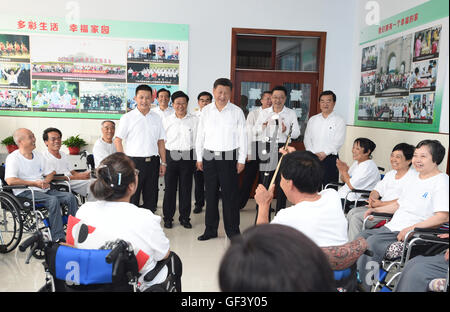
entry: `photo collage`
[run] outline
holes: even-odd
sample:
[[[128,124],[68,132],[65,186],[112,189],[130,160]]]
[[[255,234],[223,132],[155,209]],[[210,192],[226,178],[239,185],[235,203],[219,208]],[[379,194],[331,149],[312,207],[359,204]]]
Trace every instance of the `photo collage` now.
[[[365,121],[377,121],[399,123],[432,124],[434,119],[436,80],[439,61],[439,40],[442,26],[434,26],[390,40],[362,48],[361,75],[358,114],[358,120]]]
[[[175,43],[150,41],[142,42],[119,40],[102,40],[87,38],[56,38],[48,36],[37,36],[0,34],[0,111],[23,111],[56,113],[60,112],[81,113],[77,117],[82,118],[83,113],[123,114],[135,107],[134,95],[137,85],[146,84],[152,87],[155,100],[157,90],[164,88],[173,92],[179,90],[179,63],[180,45]]]

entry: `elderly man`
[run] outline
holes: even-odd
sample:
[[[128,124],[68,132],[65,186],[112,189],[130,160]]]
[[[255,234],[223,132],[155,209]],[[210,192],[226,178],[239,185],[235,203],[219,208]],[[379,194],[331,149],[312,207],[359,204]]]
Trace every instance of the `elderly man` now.
[[[101,124],[102,137],[97,140],[94,145],[93,151],[95,166],[97,168],[102,160],[108,156],[116,152],[116,148],[113,142],[113,140],[115,133],[115,123],[110,120],[104,120]]]
[[[30,187],[34,192],[34,198],[36,203],[41,203],[48,209],[51,234],[53,241],[65,241],[65,234],[64,232],[60,205],[64,204],[68,205],[68,214],[75,216],[78,209],[78,204],[74,195],[67,192],[62,192],[50,189],[50,182],[53,178],[55,171],[47,167],[44,158],[39,152],[35,151],[35,144],[36,140],[34,135],[29,129],[21,128],[15,131],[13,137],[19,149],[8,155],[5,164],[5,180],[10,186],[23,185]],[[13,191],[16,196],[31,199],[33,193],[28,189],[14,189]]]

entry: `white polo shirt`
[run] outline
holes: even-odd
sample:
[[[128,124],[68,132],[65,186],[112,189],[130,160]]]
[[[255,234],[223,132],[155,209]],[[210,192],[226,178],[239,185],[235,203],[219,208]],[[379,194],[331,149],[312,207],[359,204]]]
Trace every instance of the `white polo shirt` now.
[[[344,120],[333,111],[327,118],[323,117],[322,113],[312,116],[309,120],[306,127],[304,139],[305,149],[313,153],[323,152],[327,155],[334,154],[332,155],[337,155],[345,140],[346,126]]]
[[[292,129],[291,138],[295,139],[300,136],[300,129],[297,117],[295,111],[291,109],[284,106],[281,112],[278,112],[279,118],[279,124],[277,138],[277,143],[285,143],[289,132],[290,126],[292,123]],[[273,110],[273,106],[261,111],[253,129],[254,133],[259,137],[268,137],[272,138],[275,130],[276,125],[276,121],[271,118],[277,114]],[[282,133],[282,127],[281,122],[283,122],[286,127],[286,131]],[[268,122],[267,126],[263,128],[263,123],[265,123]]]
[[[137,108],[123,115],[120,119],[118,127],[116,131],[116,137],[126,141],[124,149],[125,153],[126,154],[131,157],[147,157],[159,155],[157,142],[160,140],[165,140],[165,134],[161,119],[158,114],[157,114],[151,110],[144,116]]]
[[[15,150],[15,151],[8,155],[5,161],[5,180],[9,178],[18,178],[27,181],[34,181],[43,180],[46,175],[50,174],[53,170],[49,167],[46,164],[45,158],[37,151],[32,151],[33,157],[31,160],[26,158],[21,154],[19,150]],[[34,186],[30,188],[36,191],[46,192],[51,188],[43,189]],[[21,193],[28,189],[14,189],[13,192],[16,196]]]
[[[106,142],[100,137],[95,143],[93,147],[93,152],[95,165],[96,169],[100,164],[101,161],[108,156],[118,151],[116,149],[114,143],[108,143]]]
[[[231,151],[235,149],[239,149],[238,163],[244,164],[247,156],[247,136],[245,128],[245,116],[241,109],[229,101],[224,108],[219,112],[214,101],[203,108],[198,126],[196,142],[196,153],[198,162],[202,160],[204,149],[223,152],[226,151]]]
[[[151,110],[159,115],[162,120],[170,116],[175,112],[173,107],[168,107],[164,110],[161,110],[161,109],[158,104],[154,109]]]
[[[195,148],[195,142],[197,130],[198,121],[198,117],[197,117],[187,112],[186,116],[180,119],[174,113],[163,120],[163,125],[166,135],[166,141],[165,145],[167,150],[188,151]]]
[[[300,231],[312,240],[320,247],[337,246],[348,243],[347,228],[347,220],[344,215],[341,202],[337,192],[333,189],[325,189],[320,192],[321,198],[316,201],[304,201],[288,208],[282,209],[277,213],[271,223],[281,224],[290,226]]]
[[[355,160],[348,172],[350,177],[350,183],[354,189],[359,189],[371,191],[373,190],[378,182],[381,178],[380,175],[379,170],[374,161],[369,159],[358,164]],[[338,193],[341,198],[345,198],[350,190],[347,184],[346,184],[339,189]],[[352,201],[359,199],[361,195],[359,194],[351,193],[346,199]]]
[[[409,183],[415,177],[416,173],[415,169],[411,167],[403,177],[399,179],[396,179],[395,176],[398,172],[396,170],[392,170],[386,173],[383,179],[379,181],[376,185],[374,189],[376,191],[380,194],[382,201],[389,201],[399,199],[403,191],[403,187]]]
[[[424,221],[437,212],[449,212],[449,175],[442,173],[427,179],[420,179],[418,172],[415,172],[412,178],[408,184],[406,184],[398,202],[399,206],[392,219],[384,225],[392,231],[400,231],[407,227],[411,226],[417,223]]]

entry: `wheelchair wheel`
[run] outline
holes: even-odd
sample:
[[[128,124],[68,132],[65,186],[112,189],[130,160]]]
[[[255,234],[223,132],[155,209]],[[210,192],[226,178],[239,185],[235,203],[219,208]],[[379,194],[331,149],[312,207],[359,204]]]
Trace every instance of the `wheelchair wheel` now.
[[[20,212],[20,207],[19,205],[13,196],[6,193],[0,193],[0,253],[7,253],[15,249],[20,242],[22,237],[23,229],[22,220]]]

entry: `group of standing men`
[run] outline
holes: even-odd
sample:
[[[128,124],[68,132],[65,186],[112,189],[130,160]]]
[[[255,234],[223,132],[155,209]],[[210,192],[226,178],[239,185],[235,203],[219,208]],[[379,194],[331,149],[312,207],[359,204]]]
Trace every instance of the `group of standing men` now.
[[[192,180],[193,175],[196,184],[194,213],[201,213],[204,199],[206,199],[205,232],[197,239],[202,241],[217,237],[219,218],[218,201],[222,198],[223,220],[226,234],[229,238],[240,233],[240,209],[245,206],[258,171],[260,171],[259,182],[267,185],[274,173],[278,157],[278,148],[285,144],[288,137],[295,139],[300,136],[300,129],[295,111],[284,106],[288,95],[284,86],[278,86],[262,94],[261,101],[262,106],[252,111],[246,120],[242,109],[230,102],[233,85],[228,78],[219,78],[214,82],[212,94],[205,92],[200,93],[197,99],[200,110],[191,115],[187,110],[189,98],[183,91],[177,91],[171,95],[169,90],[159,89],[157,96],[159,107],[152,109],[152,89],[146,85],[138,86],[135,93],[136,108],[121,117],[114,142],[116,150],[127,154],[134,162],[139,172],[137,191],[131,200],[135,205],[139,205],[142,193],[143,207],[156,211],[158,196],[158,181],[160,176],[165,176],[165,191],[163,204],[164,226],[171,229],[176,207],[176,192],[179,187],[179,222],[186,228],[193,227],[190,223]],[[337,98],[332,91],[325,91],[319,97],[321,113],[311,118],[305,132],[305,147],[319,157],[327,173],[324,183],[338,180],[338,172],[336,166],[337,153],[344,141],[345,133],[345,122],[332,111]],[[277,192],[277,211],[285,207],[286,198],[280,188]],[[275,166],[267,166],[268,158],[272,158],[275,149]],[[238,175],[244,171],[244,177],[240,187]],[[279,184],[280,177],[276,177],[275,184]],[[171,99],[173,108],[167,106]]]

